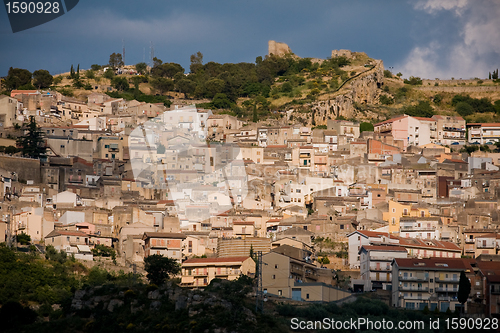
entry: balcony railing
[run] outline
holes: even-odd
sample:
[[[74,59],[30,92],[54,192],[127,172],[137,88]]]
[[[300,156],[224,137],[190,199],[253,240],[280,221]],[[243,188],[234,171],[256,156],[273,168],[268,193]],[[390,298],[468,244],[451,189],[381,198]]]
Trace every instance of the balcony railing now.
[[[439,287],[434,289],[436,290],[434,291],[439,292],[451,292],[455,293],[458,292],[458,289],[453,289],[441,287]]]
[[[455,283],[459,283],[459,279],[457,278],[444,278],[436,277],[435,280],[436,282],[440,282]]]
[[[405,287],[403,286],[399,286],[399,290],[402,291],[411,291],[424,292],[428,292],[429,288],[427,287],[409,286]]]
[[[399,276],[399,280],[404,281],[428,281],[429,279],[428,277],[424,277],[408,276]]]

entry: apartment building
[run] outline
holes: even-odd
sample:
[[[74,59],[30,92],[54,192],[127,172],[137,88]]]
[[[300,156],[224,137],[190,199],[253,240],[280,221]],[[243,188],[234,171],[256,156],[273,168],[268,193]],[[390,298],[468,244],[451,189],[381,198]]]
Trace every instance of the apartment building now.
[[[466,133],[466,124],[465,120],[461,117],[457,116],[447,116],[435,115],[431,118],[436,120],[436,124],[437,138],[440,143],[444,145],[463,145],[467,142]]]
[[[196,288],[208,286],[212,280],[216,278],[228,280],[237,280],[241,275],[245,275],[253,277],[255,273],[255,262],[250,256],[241,256],[239,257],[200,258],[188,259],[182,263],[181,274],[181,286],[186,287],[192,287]]]
[[[493,144],[500,141],[500,123],[470,123],[466,125],[468,132],[468,144]]]
[[[145,232],[142,238],[144,242],[144,257],[156,254],[177,260],[180,263],[182,259],[182,243],[186,236],[181,233],[174,233],[152,232]]]
[[[392,305],[401,308],[421,310],[426,306],[432,311],[437,308],[442,312],[448,309],[452,311],[462,306],[458,301],[458,287],[460,275],[463,270],[469,277],[474,278],[474,271],[469,260],[460,258],[452,259],[431,258],[427,259],[401,258],[395,258],[392,263]]]
[[[362,280],[364,287],[361,291],[366,291],[376,289],[390,290],[392,282],[392,262],[394,258],[407,258],[408,254],[406,249],[401,246],[375,245],[363,245],[359,251],[361,267],[360,268],[360,280]],[[357,290],[355,281],[353,284],[355,290]]]
[[[271,252],[267,253],[262,256],[263,263],[262,282],[264,293],[271,296],[286,298],[298,301],[318,301],[329,302],[339,300],[350,296],[349,292],[336,288],[331,285],[331,274],[330,270],[316,267],[312,262],[282,254],[277,252],[279,247]]]

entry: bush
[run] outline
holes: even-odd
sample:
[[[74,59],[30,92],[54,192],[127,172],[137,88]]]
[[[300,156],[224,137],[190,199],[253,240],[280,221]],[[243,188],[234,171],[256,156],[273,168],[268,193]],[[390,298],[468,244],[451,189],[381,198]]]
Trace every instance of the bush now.
[[[440,103],[442,100],[442,96],[438,94],[434,96],[433,101],[436,104],[440,104]]]
[[[391,72],[391,71],[386,69],[385,71],[384,69],[384,77],[387,78],[392,78],[393,76]]]
[[[422,85],[422,79],[419,77],[415,77],[411,76],[409,79],[405,79],[404,82],[405,84],[416,85]]]
[[[435,114],[433,109],[429,102],[427,101],[420,101],[417,105],[413,106],[408,106],[408,107],[404,109],[404,113],[410,116],[417,117],[427,117],[427,118],[431,117]]]
[[[384,105],[389,105],[394,103],[394,99],[385,95],[381,95],[379,98],[380,103]]]
[[[22,245],[26,245],[30,244],[31,240],[31,237],[28,235],[24,233],[23,233],[16,235],[17,242],[21,244]]]
[[[368,122],[362,122],[360,125],[360,133],[366,131],[374,131],[374,127],[373,124],[372,124]]]
[[[455,107],[455,111],[462,117],[470,115],[474,113],[474,110],[472,106],[465,102],[458,102]]]

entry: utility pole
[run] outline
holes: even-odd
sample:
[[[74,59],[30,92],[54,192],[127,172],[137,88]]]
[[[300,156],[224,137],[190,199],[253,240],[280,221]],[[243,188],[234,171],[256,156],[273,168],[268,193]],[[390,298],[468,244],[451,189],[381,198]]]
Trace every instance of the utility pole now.
[[[263,312],[263,301],[264,297],[262,287],[262,251],[257,251],[257,277],[256,282],[257,280],[256,287],[256,312]]]

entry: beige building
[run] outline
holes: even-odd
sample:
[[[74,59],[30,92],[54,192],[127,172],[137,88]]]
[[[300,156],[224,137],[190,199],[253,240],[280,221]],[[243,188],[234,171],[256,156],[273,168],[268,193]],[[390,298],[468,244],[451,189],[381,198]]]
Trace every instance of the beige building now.
[[[317,267],[310,262],[293,258],[273,251],[265,254],[262,257],[263,262],[262,281],[263,289],[265,294],[272,296],[282,297],[299,301],[318,301],[329,302],[339,300],[350,296],[349,292],[338,289],[329,284],[322,282],[323,272],[329,271]]]
[[[122,161],[124,156],[123,141],[123,137],[100,137],[97,141],[97,145],[94,154],[94,158],[100,159],[113,160],[118,160]]]
[[[182,257],[182,241],[187,237],[181,233],[173,233],[151,232],[145,232],[142,238],[144,242],[144,257],[147,257],[151,255],[160,255],[177,260],[180,264]]]
[[[204,287],[210,284],[210,283],[214,278],[218,278],[228,280],[237,280],[241,275],[245,275],[253,277],[255,273],[255,262],[251,257],[245,256],[240,257],[231,257],[209,258],[195,258],[186,260],[182,264],[182,270],[181,285],[185,287]]]
[[[54,230],[45,237],[45,245],[52,245],[56,250],[63,251],[70,255],[74,255],[76,259],[87,260],[93,260],[93,256],[89,246],[89,235],[82,232],[76,231]]]
[[[16,119],[17,115],[17,99],[4,95],[0,95],[0,129],[10,128],[16,123],[18,123]]]

